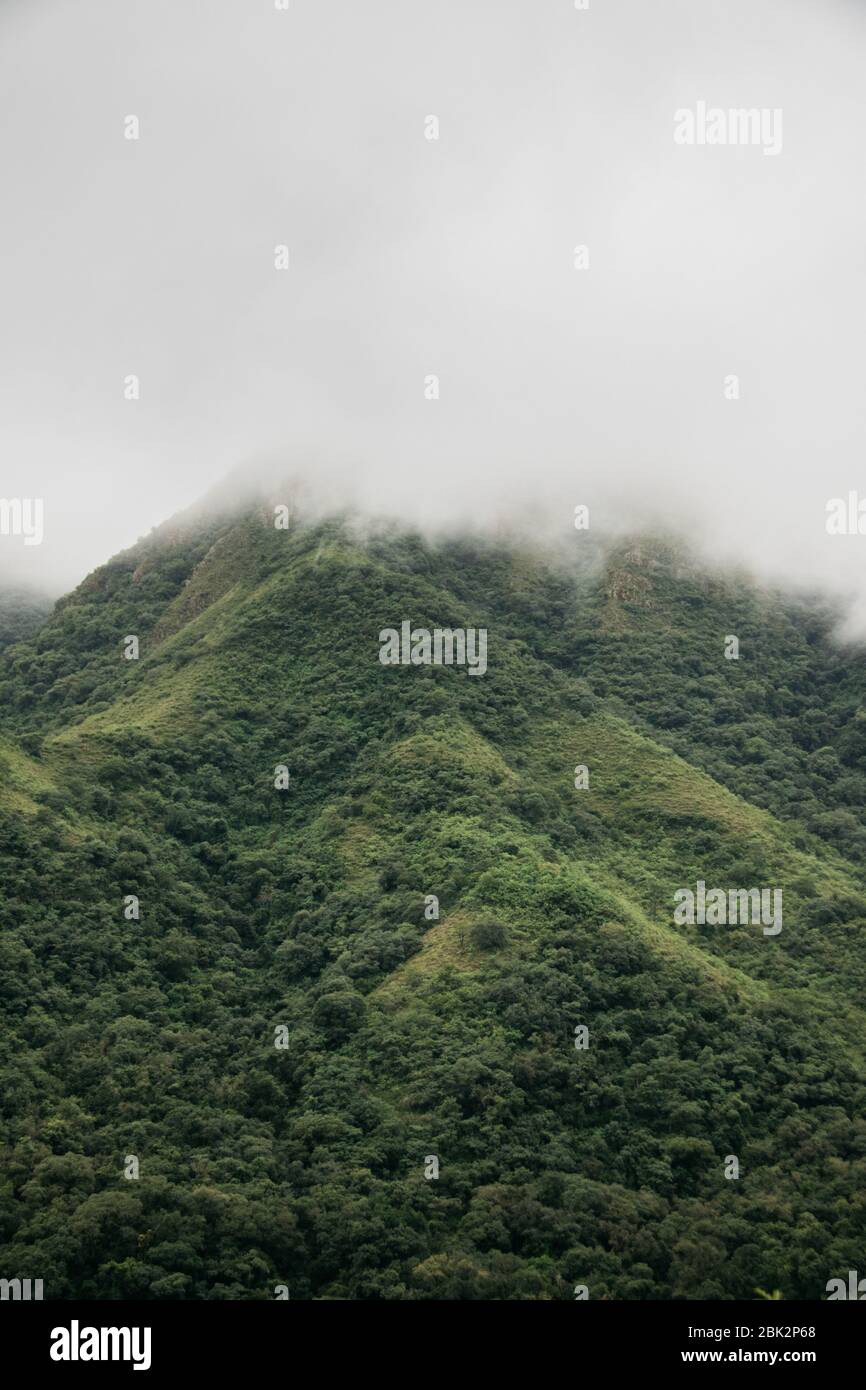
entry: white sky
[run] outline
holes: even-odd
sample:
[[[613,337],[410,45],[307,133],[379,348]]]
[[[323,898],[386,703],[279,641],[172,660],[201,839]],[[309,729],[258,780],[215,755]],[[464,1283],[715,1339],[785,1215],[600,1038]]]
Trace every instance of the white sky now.
[[[564,527],[580,501],[624,527],[656,518],[769,575],[852,587],[866,629],[866,537],[827,537],[826,500],[866,486],[862,336],[866,313],[864,206],[866,5],[842,0],[593,0],[585,13],[566,0],[291,0],[286,14],[258,0],[0,0],[0,497],[43,497],[46,537],[39,548],[0,535],[0,574],[66,587],[237,468],[243,476],[275,464],[412,520],[495,522],[502,514],[552,518]],[[783,108],[783,150],[776,158],[755,147],[677,147],[674,110],[697,104]],[[140,375],[141,401],[123,400],[126,374]],[[273,269],[275,244],[290,246],[291,270]],[[440,400],[424,400],[425,374],[440,375]],[[140,117],[140,140],[124,140],[124,116]],[[574,270],[573,247],[589,246],[590,269]],[[724,399],[724,377],[739,375],[741,399]],[[439,117],[440,140],[423,138],[427,115]]]

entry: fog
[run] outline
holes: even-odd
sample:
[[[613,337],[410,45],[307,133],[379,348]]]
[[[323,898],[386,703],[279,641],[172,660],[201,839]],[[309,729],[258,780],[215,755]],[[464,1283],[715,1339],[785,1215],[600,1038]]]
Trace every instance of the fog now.
[[[594,0],[582,11],[570,0],[291,0],[285,13],[268,0],[3,0],[0,4],[0,374],[0,497],[44,499],[43,544],[0,534],[0,578],[62,589],[223,480],[284,469],[336,506],[348,500],[417,524],[568,529],[576,504],[589,505],[592,526],[676,528],[716,561],[734,561],[775,582],[815,584],[851,595],[850,633],[866,633],[866,536],[826,534],[826,502],[866,487],[861,335],[866,312],[863,155],[866,6],[849,0]],[[780,111],[780,146],[675,143],[676,112],[699,107]],[[290,268],[275,269],[275,247],[286,245]],[[130,375],[139,377],[140,399],[125,399]],[[139,118],[139,139],[126,139],[129,115]]]

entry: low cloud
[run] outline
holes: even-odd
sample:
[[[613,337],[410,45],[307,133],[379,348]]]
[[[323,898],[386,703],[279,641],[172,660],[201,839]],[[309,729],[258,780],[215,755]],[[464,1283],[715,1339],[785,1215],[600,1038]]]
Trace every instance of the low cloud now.
[[[864,11],[851,3],[753,0],[696,8],[692,0],[536,7],[522,3],[293,3],[287,13],[237,0],[187,7],[160,0],[138,7],[84,0],[77,6],[7,4],[0,14],[0,100],[17,133],[0,154],[4,190],[2,496],[44,498],[44,543],[0,536],[0,575],[64,588],[228,475],[249,480],[273,469],[305,478],[321,506],[351,503],[419,525],[567,529],[576,504],[589,505],[593,526],[679,530],[710,560],[744,565],[761,578],[845,595],[850,636],[866,635],[866,536],[827,534],[827,501],[866,486],[859,334],[866,310],[862,178]],[[782,111],[784,143],[770,159],[758,143],[677,144],[675,114],[705,108]],[[289,269],[275,270],[275,246],[288,246]],[[124,398],[128,375],[139,377],[140,399]],[[139,140],[126,140],[124,120],[139,117]]]

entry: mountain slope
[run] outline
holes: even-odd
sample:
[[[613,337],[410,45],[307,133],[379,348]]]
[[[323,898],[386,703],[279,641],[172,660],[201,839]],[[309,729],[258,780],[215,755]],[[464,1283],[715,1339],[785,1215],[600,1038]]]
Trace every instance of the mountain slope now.
[[[51,610],[52,602],[43,591],[24,585],[0,581],[0,653],[13,644],[29,637],[41,624]]]
[[[703,571],[680,549],[655,540],[544,558],[524,547],[465,538],[437,544],[394,530],[365,533],[340,520],[276,531],[266,506],[173,523],[94,574],[0,664],[0,845],[2,849],[2,1222],[8,1262],[45,1278],[48,1297],[269,1298],[280,1283],[296,1298],[568,1298],[584,1283],[593,1298],[731,1298],[779,1287],[786,1298],[820,1298],[828,1278],[858,1265],[864,1233],[864,811],[866,783],[863,656],[832,646],[832,614]],[[772,938],[755,926],[674,926],[674,892],[699,880],[726,887],[783,889],[784,929]],[[380,664],[379,631],[408,619],[417,627],[487,627],[489,670]],[[740,662],[724,660],[725,637],[740,636]],[[127,636],[140,638],[140,659],[121,659]],[[589,789],[574,788],[576,766],[589,768]],[[130,894],[139,900],[139,921],[123,915]],[[574,1048],[579,1025],[589,1028],[589,1048]]]

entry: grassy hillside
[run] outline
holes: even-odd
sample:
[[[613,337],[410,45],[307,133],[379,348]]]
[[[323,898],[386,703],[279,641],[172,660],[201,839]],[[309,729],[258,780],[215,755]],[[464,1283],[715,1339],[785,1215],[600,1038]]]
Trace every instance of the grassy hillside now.
[[[832,613],[704,572],[679,548],[650,540],[554,557],[466,538],[436,544],[395,531],[361,537],[341,520],[277,532],[266,508],[171,524],[90,577],[33,636],[0,659],[0,991],[7,1017],[2,1034],[0,1228],[9,1268],[46,1279],[46,1297],[267,1299],[284,1283],[296,1299],[571,1299],[578,1283],[594,1298],[753,1298],[758,1287],[812,1300],[863,1256],[866,1164],[864,986],[866,982],[866,676],[862,654],[831,643]],[[709,886],[782,888],[785,927],[773,938],[756,926],[674,926],[674,892],[702,878]],[[378,633],[407,619],[417,627],[487,627],[489,670],[380,664]],[[140,638],[139,660],[121,658],[126,636]],[[740,661],[724,659],[727,635],[740,637]],[[576,766],[589,768],[589,788],[574,788]]]

